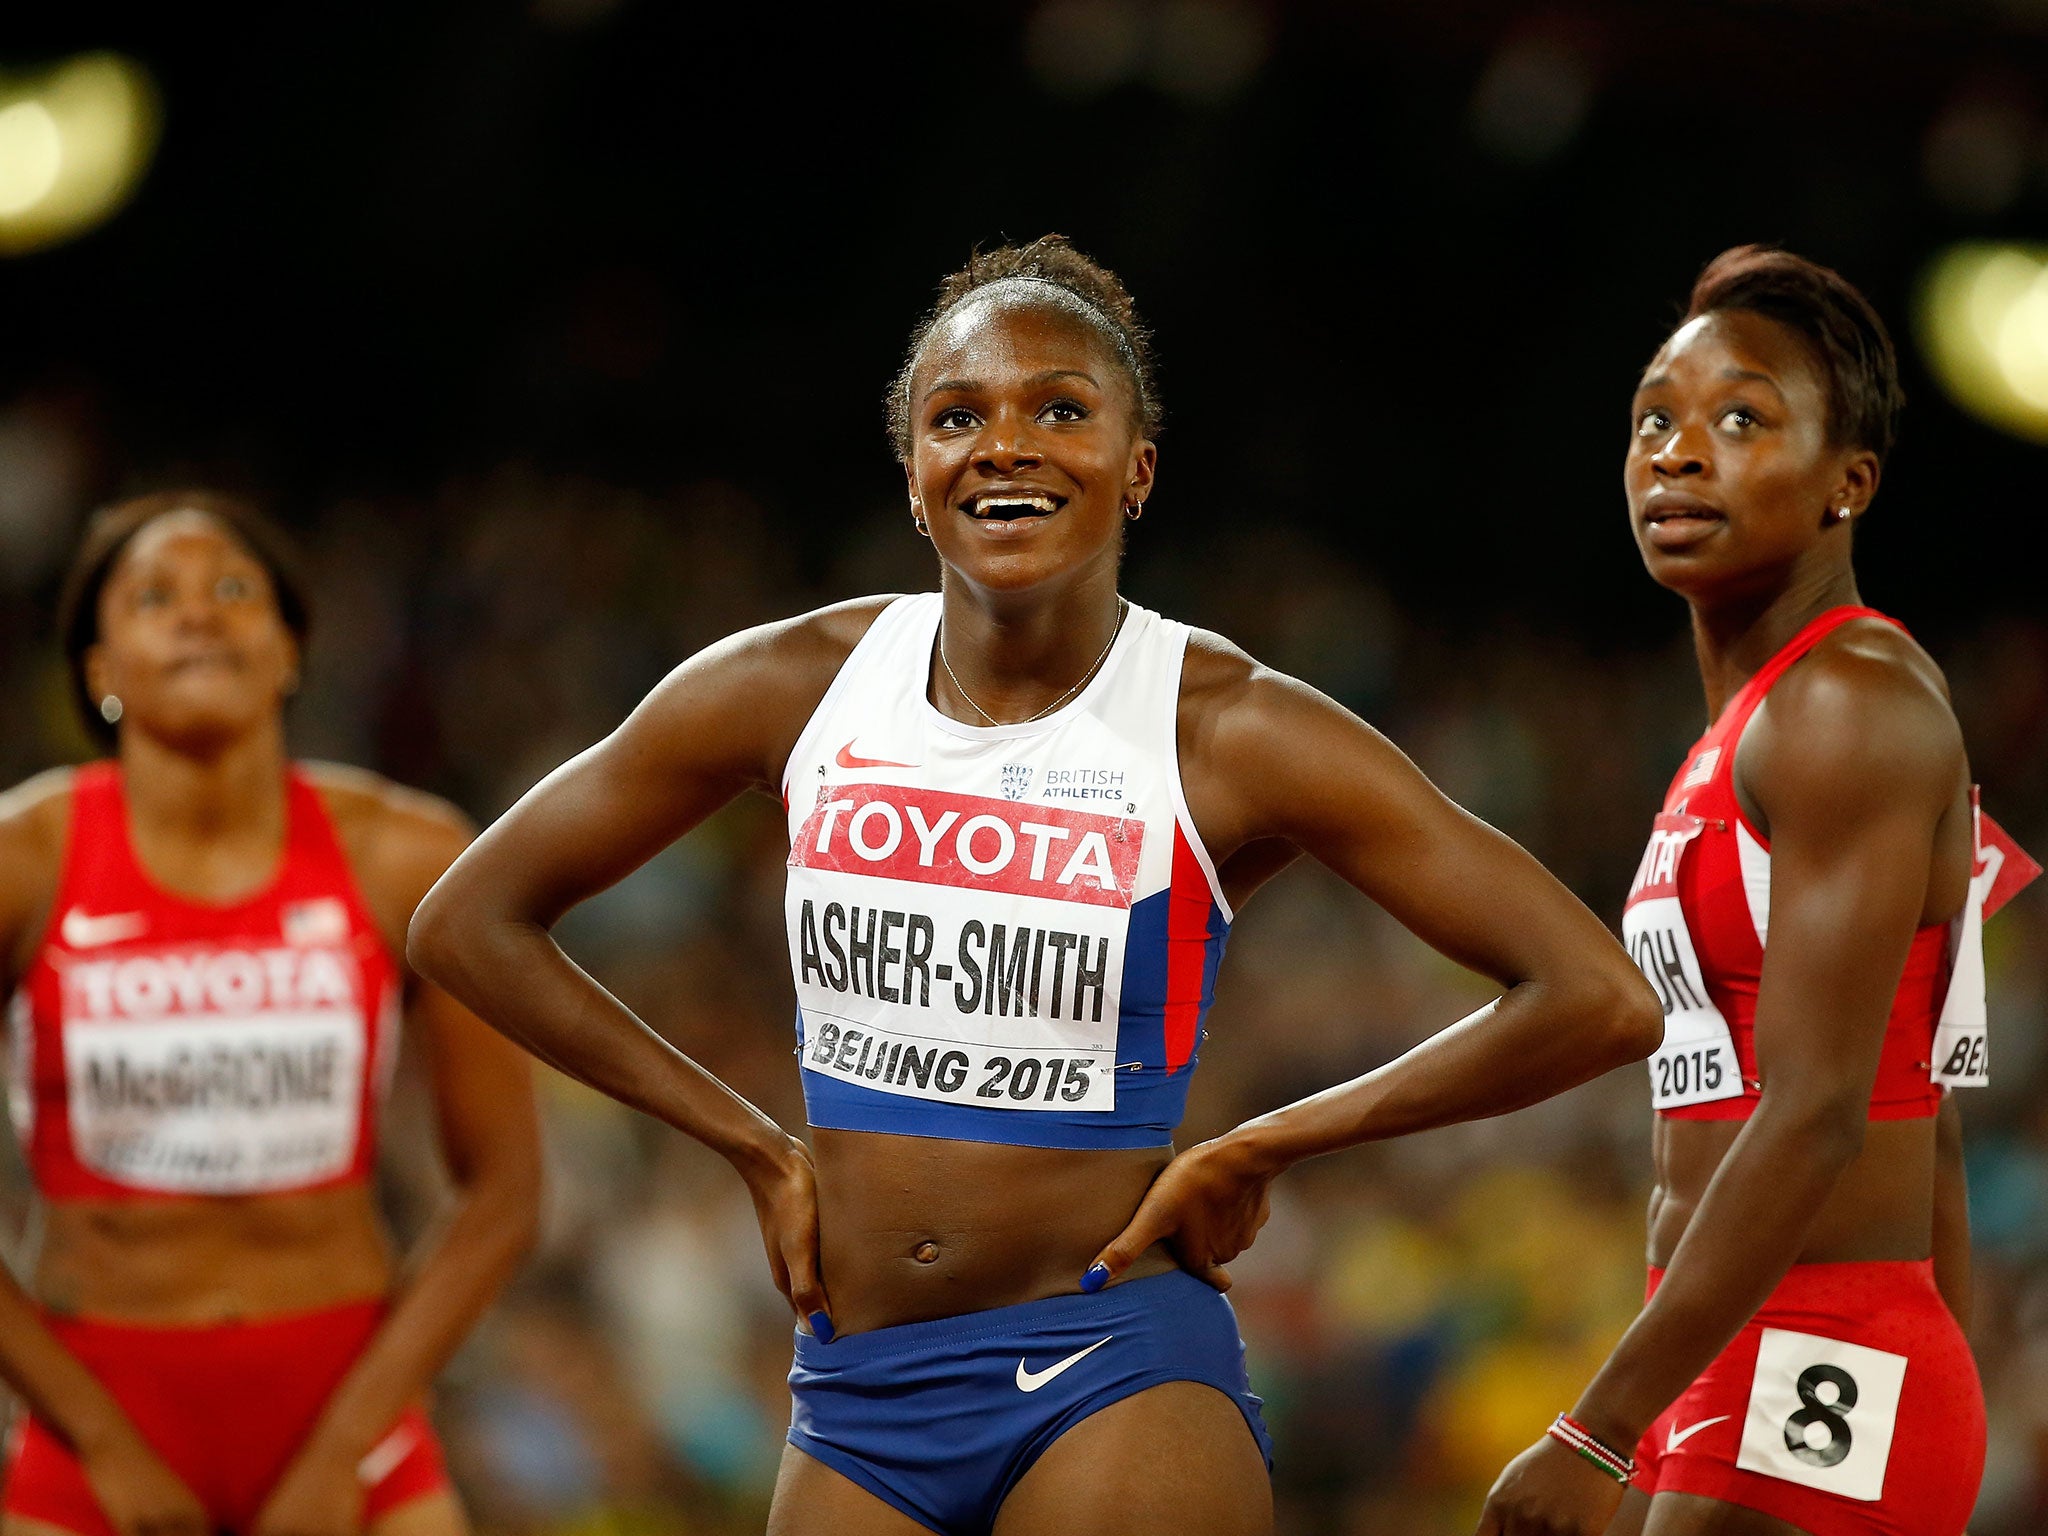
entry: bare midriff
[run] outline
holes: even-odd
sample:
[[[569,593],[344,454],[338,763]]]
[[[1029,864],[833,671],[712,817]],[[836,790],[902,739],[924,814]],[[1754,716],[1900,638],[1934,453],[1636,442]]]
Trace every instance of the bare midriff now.
[[[381,1298],[391,1290],[396,1270],[391,1244],[368,1186],[354,1184],[300,1193],[254,1196],[45,1202],[33,1290],[53,1313],[156,1326],[191,1326],[297,1313]]]
[[[836,1332],[845,1334],[989,1309],[1080,1291],[1081,1276],[1104,1246],[1121,1232],[1171,1153],[1168,1147],[1120,1150],[1051,1149],[820,1129],[812,1133],[818,1180],[821,1262]],[[1122,1277],[1140,1279],[1175,1267],[1165,1248],[1154,1245]]]
[[[1928,1118],[1869,1122],[1861,1151],[1845,1171],[1813,1223],[1798,1263],[1917,1261],[1932,1255],[1937,1121]],[[1746,1122],[1679,1120],[1658,1116],[1654,1141],[1656,1180],[1649,1211],[1649,1263],[1660,1267],[1669,1263],[1715,1173]]]

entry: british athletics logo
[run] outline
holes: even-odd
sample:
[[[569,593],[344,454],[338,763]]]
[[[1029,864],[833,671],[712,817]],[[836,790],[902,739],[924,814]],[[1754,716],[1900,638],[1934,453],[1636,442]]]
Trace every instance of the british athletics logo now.
[[[1132,903],[1143,843],[1143,822],[1075,810],[903,786],[855,784],[820,787],[818,802],[792,843],[789,866],[1128,909]]]

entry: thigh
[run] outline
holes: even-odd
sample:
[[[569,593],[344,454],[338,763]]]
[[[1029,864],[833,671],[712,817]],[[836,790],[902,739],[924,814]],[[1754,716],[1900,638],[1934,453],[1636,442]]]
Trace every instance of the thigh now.
[[[8,1516],[0,1519],[0,1536],[78,1536],[66,1527],[50,1524],[44,1521]]]
[[[366,1528],[366,1536],[469,1536],[470,1528],[465,1512],[453,1490],[444,1486],[398,1504],[370,1522]]]
[[[1651,1502],[1643,1536],[1811,1536],[1805,1529],[1745,1507],[1693,1494],[1659,1493]]]
[[[1102,1408],[1063,1433],[1009,1493],[995,1523],[994,1536],[1234,1536],[1271,1536],[1274,1518],[1270,1482],[1261,1451],[1236,1404],[1220,1390],[1197,1382],[1177,1381],[1150,1388]]]
[[[766,1528],[766,1536],[932,1536],[928,1528],[835,1470],[792,1446],[785,1445]]]

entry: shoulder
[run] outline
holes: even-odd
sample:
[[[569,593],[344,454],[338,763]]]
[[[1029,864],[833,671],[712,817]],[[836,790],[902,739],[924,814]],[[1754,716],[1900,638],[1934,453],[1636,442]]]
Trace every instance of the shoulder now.
[[[476,828],[466,815],[446,800],[394,782],[366,769],[334,763],[306,762],[298,768],[319,795],[357,880],[375,906],[395,902],[410,909],[471,840]]]
[[[1806,787],[1821,793],[1853,797],[1860,786],[1895,791],[1923,787],[1946,795],[1964,764],[1962,739],[1941,670],[1913,639],[1891,624],[1867,620],[1846,625],[1827,637],[1773,686],[1743,742],[1743,769],[1760,775],[1757,789],[1768,798],[1773,789]]]
[[[851,653],[897,597],[889,594],[851,600],[736,633],[685,660],[654,688],[615,738],[625,751],[648,753],[650,761],[671,762],[680,755],[766,786],[779,781],[783,762]]]
[[[12,969],[17,960],[16,945],[26,943],[55,893],[67,835],[74,770],[66,768],[44,772],[0,794],[0,975]]]
[[[76,770],[66,767],[46,771],[0,793],[0,868],[19,870],[24,864],[39,866],[47,862],[52,869],[62,853],[70,812],[71,793]]]
[[[1321,717],[1340,717],[1358,725],[1356,717],[1311,685],[1264,664],[1230,640],[1211,631],[1190,628],[1183,666],[1179,709],[1184,734],[1192,727],[1226,737],[1268,738],[1268,732]]]

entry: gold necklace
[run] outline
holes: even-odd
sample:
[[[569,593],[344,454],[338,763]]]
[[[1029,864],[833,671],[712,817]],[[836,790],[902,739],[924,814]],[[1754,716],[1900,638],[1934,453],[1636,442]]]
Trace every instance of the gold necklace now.
[[[1011,722],[998,721],[969,695],[951,667],[946,654],[943,620],[940,627],[938,647],[942,667],[957,692],[982,719],[992,726],[1033,723],[1056,710],[1074,696],[1099,670],[1116,641],[1129,608],[1127,600],[1118,596],[1118,618],[1108,641],[1101,652],[1076,682],[1044,708],[1021,721]]]

